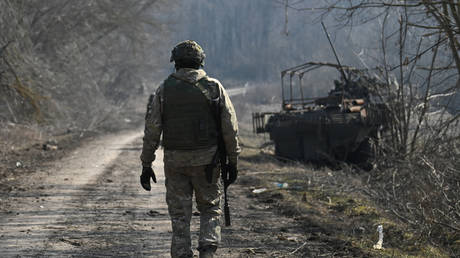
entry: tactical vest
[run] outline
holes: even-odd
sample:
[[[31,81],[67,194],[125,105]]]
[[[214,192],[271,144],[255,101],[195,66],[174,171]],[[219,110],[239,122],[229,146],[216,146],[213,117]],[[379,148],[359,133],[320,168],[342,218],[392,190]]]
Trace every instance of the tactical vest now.
[[[215,85],[210,85],[206,77],[203,78],[195,84],[181,80],[170,75],[164,83],[163,94],[163,110],[162,114],[163,132],[163,145],[166,150],[191,150],[207,148],[217,145],[217,132],[216,123],[212,113],[209,101],[205,94],[217,91],[210,88]]]

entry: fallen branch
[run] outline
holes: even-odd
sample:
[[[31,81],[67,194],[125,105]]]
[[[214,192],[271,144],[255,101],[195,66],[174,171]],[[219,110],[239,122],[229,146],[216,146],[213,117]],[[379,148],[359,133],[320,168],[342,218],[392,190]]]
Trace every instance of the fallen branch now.
[[[391,209],[391,210],[396,216],[405,221],[413,225],[417,225],[418,224],[414,222],[405,217],[404,217],[396,212],[394,209]]]
[[[460,231],[460,229],[451,225],[441,222],[434,220],[433,219],[433,223],[449,228],[456,231]]]
[[[308,243],[306,242],[304,243],[292,252],[290,253],[292,254],[296,253],[298,251],[302,248]]]

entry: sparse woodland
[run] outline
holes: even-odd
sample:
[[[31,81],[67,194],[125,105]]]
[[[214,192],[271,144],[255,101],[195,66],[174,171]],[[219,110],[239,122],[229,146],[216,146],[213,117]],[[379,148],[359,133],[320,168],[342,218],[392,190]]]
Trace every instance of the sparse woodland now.
[[[291,5],[294,1],[281,1],[290,11],[314,13],[320,14],[321,19],[332,18],[337,26],[359,31],[361,27],[373,26],[376,32],[373,47],[356,55],[361,59],[363,66],[370,69],[378,80],[372,85],[367,85],[387,107],[390,124],[381,138],[377,159],[377,167],[369,175],[368,181],[372,188],[370,194],[403,221],[411,225],[413,231],[419,235],[421,240],[450,248],[451,254],[458,253],[458,241],[460,234],[460,139],[459,114],[460,60],[459,56],[460,8],[460,1],[452,0],[416,1],[328,1],[316,6],[309,6],[308,1],[299,1]]]
[[[88,130],[94,130],[124,107],[130,104],[130,98],[137,93],[143,93],[155,79],[152,72],[157,66],[159,58],[162,54],[156,51],[156,46],[161,45],[168,36],[166,17],[160,12],[171,7],[171,1],[152,0],[132,1],[59,1],[37,1],[7,0],[0,3],[0,121],[18,123],[39,123],[60,128],[74,128]]]

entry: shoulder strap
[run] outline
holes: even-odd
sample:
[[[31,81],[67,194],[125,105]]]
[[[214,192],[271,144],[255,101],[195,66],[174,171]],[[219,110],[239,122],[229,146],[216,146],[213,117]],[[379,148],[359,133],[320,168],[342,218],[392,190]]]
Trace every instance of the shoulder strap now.
[[[203,80],[207,77],[204,77],[194,84],[202,93],[206,98],[207,100],[211,102],[213,99],[209,90],[204,84],[205,80]]]
[[[179,80],[192,85],[198,88],[209,102],[211,103],[215,101],[220,99],[220,94],[215,98],[212,97],[210,92],[206,84],[204,83],[209,79],[207,78],[209,77],[205,76],[199,80],[195,83],[192,83],[189,81],[184,80],[184,79],[174,75],[173,73],[172,75],[169,75],[175,79]],[[218,93],[219,90],[220,89],[216,89]]]
[[[205,76],[196,83],[195,85],[202,93],[206,98],[207,99],[212,113],[214,118],[215,118],[218,130],[220,133],[220,100],[221,100],[220,96],[220,92],[219,88],[216,89],[217,95],[214,99],[212,95],[209,88],[207,84],[205,85],[206,81],[208,80],[208,76]]]

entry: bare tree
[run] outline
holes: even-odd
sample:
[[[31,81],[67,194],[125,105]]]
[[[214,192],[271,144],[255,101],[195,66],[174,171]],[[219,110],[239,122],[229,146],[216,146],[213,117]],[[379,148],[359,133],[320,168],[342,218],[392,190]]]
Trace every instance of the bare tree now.
[[[448,239],[459,232],[460,210],[459,195],[460,173],[458,169],[460,153],[459,111],[460,64],[459,60],[460,1],[452,0],[374,1],[370,0],[324,1],[311,6],[311,2],[301,0],[288,5],[293,11],[317,13],[319,19],[334,20],[337,26],[359,31],[361,26],[373,26],[374,30],[379,33],[375,42],[379,47],[368,50],[369,56],[358,55],[364,64],[373,63],[368,67],[377,79],[375,83],[367,86],[387,105],[389,119],[388,132],[382,141],[384,149],[380,158],[382,166],[374,171],[374,179],[369,182],[383,194],[374,196],[379,199],[400,218],[412,225],[428,239],[435,240],[447,247],[452,246]]]
[[[5,94],[4,100],[9,112],[0,112],[0,118],[21,120],[40,117],[41,121],[66,121],[67,126],[94,127],[120,107],[127,104],[131,95],[140,92],[146,81],[152,80],[152,70],[157,66],[159,53],[155,52],[155,48],[167,38],[168,33],[165,29],[166,20],[162,16],[162,8],[172,8],[172,2],[160,0],[123,1],[119,0],[49,1],[8,1],[0,2],[0,46],[3,47],[0,56],[0,91]]]

